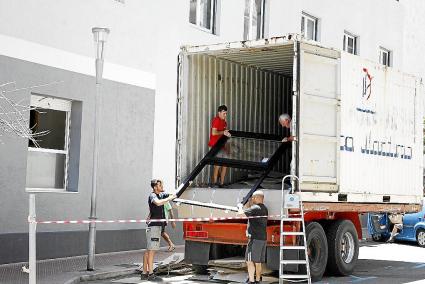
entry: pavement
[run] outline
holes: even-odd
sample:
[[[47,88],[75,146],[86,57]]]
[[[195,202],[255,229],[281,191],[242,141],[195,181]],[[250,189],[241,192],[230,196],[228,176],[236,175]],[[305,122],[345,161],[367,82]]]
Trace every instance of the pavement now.
[[[336,277],[325,275],[323,279],[316,284],[339,284],[348,283],[371,284],[416,284],[425,283],[425,248],[418,247],[413,243],[376,243],[372,241],[362,241],[359,254],[359,259],[354,272],[351,275],[343,277]],[[196,276],[192,274],[185,275],[172,275],[162,277],[161,283],[178,284],[213,283],[236,283],[229,281],[218,282],[216,281],[208,281],[207,277],[202,282],[200,277]],[[137,284],[141,283],[146,284],[155,282],[141,281],[139,277],[135,275],[127,275],[129,276],[87,282],[87,284]],[[279,283],[275,280],[264,282],[264,284]]]
[[[113,253],[97,254],[95,258],[95,271],[86,271],[87,260],[87,256],[81,256],[37,261],[37,284],[76,284],[82,281],[107,279],[119,276],[134,274],[137,268],[136,263],[142,263],[144,250],[138,250],[136,251],[130,251]],[[28,263],[16,263],[12,264],[0,265],[0,284],[17,284],[28,283],[28,274],[22,272],[22,267]],[[155,261],[159,261],[163,260],[171,255],[165,248],[161,248],[155,257]],[[184,253],[184,246],[177,246],[173,253],[177,252]]]
[[[341,277],[326,276],[318,284],[334,284],[351,283],[370,284],[374,283],[397,284],[416,284],[425,283],[425,248],[419,247],[412,243],[377,243],[370,241],[362,241],[360,249],[359,258],[356,268],[352,275]],[[135,274],[136,267],[135,263],[140,263],[144,250],[103,254],[96,255],[95,271],[91,272],[86,271],[86,256],[74,257],[50,260],[45,260],[37,262],[37,283],[60,284],[58,283],[75,284],[79,283],[98,284],[141,283],[145,284],[150,282],[140,280],[139,276]],[[25,263],[0,265],[0,283],[14,284],[19,283],[28,283],[28,274],[21,272],[21,268]],[[186,275],[172,275],[162,277],[162,283],[178,284],[205,283],[217,283],[217,281],[211,282],[206,278],[202,280],[191,272]],[[173,254],[164,248],[157,253],[156,261],[161,261]],[[180,246],[173,252],[184,253],[184,247]]]

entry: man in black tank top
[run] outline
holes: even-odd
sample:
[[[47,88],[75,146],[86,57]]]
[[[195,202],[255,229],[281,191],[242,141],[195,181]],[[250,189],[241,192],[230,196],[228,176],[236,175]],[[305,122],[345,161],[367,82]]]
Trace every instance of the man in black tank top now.
[[[261,282],[262,265],[265,261],[267,240],[267,232],[266,234],[268,210],[267,207],[263,204],[264,200],[264,193],[257,189],[252,196],[252,206],[246,209],[240,208],[238,213],[246,215],[248,217],[264,216],[264,217],[248,219],[247,233],[248,241],[245,257],[247,264],[249,279],[249,283],[253,284]]]

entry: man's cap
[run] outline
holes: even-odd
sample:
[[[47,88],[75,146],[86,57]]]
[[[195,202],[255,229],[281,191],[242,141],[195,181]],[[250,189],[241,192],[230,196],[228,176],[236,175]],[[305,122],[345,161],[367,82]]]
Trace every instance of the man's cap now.
[[[258,196],[256,195],[264,196],[264,192],[260,190],[255,191],[252,195],[253,196]]]

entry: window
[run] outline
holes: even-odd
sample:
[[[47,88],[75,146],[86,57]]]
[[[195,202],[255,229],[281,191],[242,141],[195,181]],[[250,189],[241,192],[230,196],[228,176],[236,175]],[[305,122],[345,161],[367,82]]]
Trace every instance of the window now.
[[[318,19],[308,14],[303,12],[302,14],[301,21],[301,34],[307,39],[317,41],[317,33]]]
[[[379,62],[384,65],[387,66],[391,66],[392,61],[391,59],[391,55],[392,55],[390,51],[389,50],[382,47],[380,47],[379,50]]]
[[[189,22],[202,28],[211,33],[215,33],[216,4],[216,0],[190,0],[190,5]]]
[[[27,161],[27,171],[26,186],[28,190],[50,189],[67,191],[68,181],[69,142],[71,103],[72,102],[60,99],[35,95],[31,95],[31,106],[36,109],[30,111],[30,127],[34,133],[45,133],[37,138],[38,145],[34,145],[33,141],[29,141]]]
[[[346,32],[344,33],[343,42],[343,50],[349,53],[358,55],[358,37],[350,33]]]
[[[244,24],[244,40],[252,40],[257,39],[264,38],[265,11],[265,0],[245,0]]]

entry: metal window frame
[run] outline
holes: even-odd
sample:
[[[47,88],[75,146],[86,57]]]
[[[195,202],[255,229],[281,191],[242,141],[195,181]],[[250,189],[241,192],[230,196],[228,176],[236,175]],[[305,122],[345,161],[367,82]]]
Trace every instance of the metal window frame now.
[[[214,34],[216,33],[216,24],[217,4],[217,0],[211,0],[211,7],[209,7],[211,15],[210,20],[210,29],[207,28],[202,25],[201,24],[201,8],[200,1],[202,0],[196,0],[196,15],[195,24],[191,23],[191,24],[195,26],[201,30],[209,33]]]
[[[65,112],[66,115],[65,120],[65,129],[64,150],[50,149],[47,148],[33,147],[28,146],[28,151],[31,152],[52,153],[55,154],[65,154],[64,179],[63,188],[43,188],[43,190],[50,191],[66,192],[68,189],[68,179],[69,157],[70,132],[71,124],[71,119],[72,101],[53,97],[44,96],[36,94],[31,94],[31,106],[39,108],[61,111]],[[36,188],[26,187],[26,191],[43,191],[39,188]]]
[[[305,38],[310,40],[317,41],[318,37],[317,38],[318,28],[318,18],[310,14],[303,11],[301,17],[302,24],[301,25],[301,33]],[[307,38],[307,21],[310,20],[314,22],[313,37],[312,39]],[[304,26],[304,30],[303,28]]]
[[[385,66],[391,67],[392,61],[392,57],[391,59],[392,54],[391,50],[388,49],[381,46],[379,48],[379,63]],[[386,53],[387,55],[387,62],[388,63],[384,64],[383,59],[383,54]]]
[[[255,0],[250,0],[246,0],[245,4],[246,6],[247,1],[249,2],[250,8],[248,19],[248,27],[247,38],[244,38],[244,40],[257,40],[263,38],[264,38],[265,30],[265,14],[266,0],[260,0],[261,2],[260,9],[260,22],[258,18],[257,19],[257,27],[259,23],[260,25],[260,34],[257,33],[258,27],[257,28],[255,38],[253,37],[252,24],[254,12]],[[245,16],[244,19],[245,21]]]
[[[344,31],[343,44],[343,50],[349,53],[354,55],[358,55],[358,38],[360,38],[356,35],[347,31]],[[348,51],[348,38],[352,38],[353,40],[353,45],[354,43],[353,49],[353,53]]]
[[[259,171],[262,175],[260,177],[251,189],[242,200],[242,204],[246,204],[252,195],[260,186],[278,160],[282,157],[283,152],[290,147],[291,143],[282,143],[272,155],[267,162],[259,162],[245,161],[233,159],[216,157],[217,154],[230,138],[224,135],[219,138],[219,139],[215,145],[210,149],[204,157],[187,177],[183,181],[178,188],[176,195],[180,197],[206,165],[218,165],[236,168]],[[229,130],[233,138],[234,137],[256,139],[281,142],[282,138],[277,135],[258,133]],[[185,202],[194,205],[194,203],[189,201],[179,199],[179,202]],[[199,204],[199,201],[196,205],[201,206],[207,206],[204,204]]]

